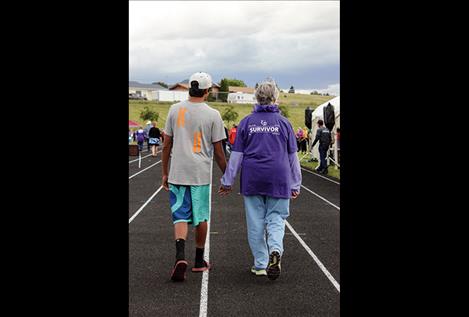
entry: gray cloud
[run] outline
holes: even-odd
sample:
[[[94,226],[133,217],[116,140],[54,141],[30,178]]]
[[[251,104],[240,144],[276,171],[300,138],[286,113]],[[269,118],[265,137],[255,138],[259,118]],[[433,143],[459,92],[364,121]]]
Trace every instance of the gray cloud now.
[[[131,79],[154,78],[161,75],[187,77],[191,72],[211,69],[228,76],[238,73],[248,73],[291,72],[317,67],[334,66],[339,64],[339,1],[288,1],[284,2],[276,1],[269,2],[257,1],[206,1],[202,2],[188,1],[174,1],[134,2],[130,1],[129,73]]]

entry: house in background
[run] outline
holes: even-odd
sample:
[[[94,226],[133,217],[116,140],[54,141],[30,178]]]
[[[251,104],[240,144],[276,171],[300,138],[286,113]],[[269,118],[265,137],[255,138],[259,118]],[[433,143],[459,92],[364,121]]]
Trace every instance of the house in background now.
[[[169,90],[174,91],[189,91],[189,81],[187,78],[186,80],[179,82],[173,85],[169,86]],[[212,84],[212,88],[211,93],[217,100],[218,98],[218,94],[220,87],[221,86],[214,82]]]
[[[233,86],[229,86],[229,88],[228,88],[230,93],[243,93],[254,94],[255,90],[255,88],[247,87],[241,87]]]
[[[129,97],[131,94],[140,97],[145,98],[148,100],[158,100],[158,91],[168,91],[168,89],[160,85],[156,84],[144,84],[134,81],[129,81]]]
[[[230,103],[249,104],[254,104],[256,103],[256,99],[254,94],[248,93],[239,92],[235,92],[233,93],[229,93],[227,98],[227,102]]]

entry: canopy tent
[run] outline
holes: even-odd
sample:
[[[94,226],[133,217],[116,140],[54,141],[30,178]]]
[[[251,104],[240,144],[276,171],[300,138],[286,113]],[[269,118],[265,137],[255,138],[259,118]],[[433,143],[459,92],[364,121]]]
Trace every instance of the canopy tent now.
[[[136,122],[132,121],[133,120],[128,120],[129,122],[129,128],[136,128],[142,126]]]
[[[318,127],[317,123],[319,120],[323,120],[323,116],[324,108],[330,103],[334,108],[335,119],[335,123],[333,128],[331,132],[333,137],[335,137],[337,128],[340,128],[340,96],[338,96],[318,106],[312,113],[312,141],[314,141]],[[311,152],[313,157],[319,160],[319,153],[318,149],[319,143],[318,141]]]

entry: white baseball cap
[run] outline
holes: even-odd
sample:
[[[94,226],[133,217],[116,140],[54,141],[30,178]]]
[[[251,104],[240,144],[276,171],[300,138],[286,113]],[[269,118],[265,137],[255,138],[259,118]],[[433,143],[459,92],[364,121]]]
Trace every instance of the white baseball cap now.
[[[202,72],[198,72],[193,74],[192,74],[189,80],[189,86],[190,86],[192,81],[194,81],[198,82],[199,85],[198,86],[199,89],[207,89],[212,87],[212,79],[210,75],[206,73]]]

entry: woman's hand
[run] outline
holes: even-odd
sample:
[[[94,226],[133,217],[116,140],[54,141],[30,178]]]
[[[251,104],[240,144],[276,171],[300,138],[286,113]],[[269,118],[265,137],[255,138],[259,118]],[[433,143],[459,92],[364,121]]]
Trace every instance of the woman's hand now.
[[[299,196],[299,192],[297,191],[293,191],[291,192],[292,194],[291,199],[295,199]]]
[[[230,193],[232,189],[231,190],[231,186],[225,186],[221,185],[218,191],[218,194],[220,194],[220,196],[224,196]]]

